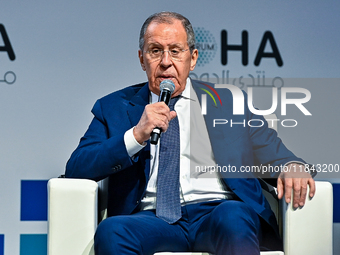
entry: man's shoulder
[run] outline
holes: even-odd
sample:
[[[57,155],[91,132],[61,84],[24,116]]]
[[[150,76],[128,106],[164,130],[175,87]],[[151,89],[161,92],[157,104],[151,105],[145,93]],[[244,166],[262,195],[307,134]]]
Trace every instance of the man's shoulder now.
[[[135,95],[139,92],[138,91],[146,85],[146,82],[142,82],[144,83],[135,84],[113,92],[99,99],[99,101],[104,102],[108,102],[120,100],[129,100]]]

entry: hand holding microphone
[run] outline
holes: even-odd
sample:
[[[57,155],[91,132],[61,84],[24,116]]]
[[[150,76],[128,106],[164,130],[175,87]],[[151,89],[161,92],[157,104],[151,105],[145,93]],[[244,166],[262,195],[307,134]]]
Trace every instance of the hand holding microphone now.
[[[134,136],[137,141],[141,144],[150,139],[151,144],[157,144],[161,132],[165,132],[168,127],[169,121],[176,117],[176,113],[169,111],[169,108],[165,105],[168,105],[170,101],[171,96],[175,88],[174,83],[170,80],[163,80],[160,85],[160,92],[159,97],[157,103],[151,104],[146,105],[143,113],[138,123],[135,127],[133,131]],[[159,103],[163,101],[165,103]]]
[[[159,97],[158,102],[163,102],[167,105],[169,104],[171,97],[172,94],[175,89],[175,87],[174,83],[170,80],[163,80],[160,84],[160,93]],[[161,131],[162,130],[158,127],[154,128],[151,134],[150,143],[153,144],[157,144],[160,137]]]

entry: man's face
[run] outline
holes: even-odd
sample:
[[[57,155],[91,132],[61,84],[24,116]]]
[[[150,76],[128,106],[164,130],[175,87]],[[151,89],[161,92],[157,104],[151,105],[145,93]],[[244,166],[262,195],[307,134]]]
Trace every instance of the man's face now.
[[[188,45],[186,32],[182,24],[179,20],[174,19],[172,24],[151,22],[148,27],[144,37],[145,42],[143,51],[139,50],[139,57],[142,68],[147,74],[149,85],[149,89],[157,95],[160,93],[159,85],[163,80],[168,79],[172,80],[175,85],[175,90],[173,93],[173,97],[178,95],[185,89],[186,81],[190,71],[194,70],[198,56],[198,53],[196,49],[191,54]],[[171,50],[187,50],[183,52],[182,51],[180,60],[174,60],[168,52],[164,52],[161,58],[158,60],[151,59],[147,52],[153,49],[157,49],[166,51]]]

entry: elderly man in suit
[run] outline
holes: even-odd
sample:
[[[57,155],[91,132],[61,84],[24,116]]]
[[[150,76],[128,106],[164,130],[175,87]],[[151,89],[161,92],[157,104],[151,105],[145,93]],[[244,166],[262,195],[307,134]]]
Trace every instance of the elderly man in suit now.
[[[246,255],[259,254],[261,249],[282,249],[275,217],[262,193],[259,181],[251,174],[241,175],[236,178],[227,173],[210,172],[210,178],[199,178],[200,174],[190,173],[190,165],[223,166],[231,165],[238,169],[242,166],[250,166],[258,163],[289,169],[303,169],[305,162],[287,149],[274,131],[265,124],[260,127],[241,126],[230,128],[212,127],[212,120],[222,114],[237,121],[237,117],[232,115],[232,95],[228,89],[219,92],[224,107],[212,108],[204,117],[200,112],[200,103],[203,83],[188,78],[190,73],[195,67],[198,56],[193,29],[189,21],[181,15],[173,12],[162,12],[150,16],[141,27],[139,57],[142,69],[146,72],[148,82],[128,87],[104,97],[97,101],[92,110],[94,117],[87,131],[69,160],[66,169],[66,177],[88,178],[98,180],[109,177],[108,218],[99,224],[95,238],[95,250],[97,255],[114,254],[151,254],[162,251],[204,251],[219,255],[225,254]],[[277,179],[278,196],[292,202],[295,207],[303,206],[306,196],[313,196],[315,192],[315,184],[309,172],[301,171],[299,176],[293,176],[292,170],[279,173],[272,172],[270,177]],[[160,84],[166,79],[175,85],[169,107],[163,102],[157,102],[160,91]],[[157,126],[162,132],[160,140],[157,144],[150,144],[150,135]],[[245,112],[242,118],[248,120],[255,118],[245,104]],[[293,202],[291,196],[292,187],[295,193]],[[308,184],[311,191],[307,194]],[[255,119],[264,119],[257,115]]]

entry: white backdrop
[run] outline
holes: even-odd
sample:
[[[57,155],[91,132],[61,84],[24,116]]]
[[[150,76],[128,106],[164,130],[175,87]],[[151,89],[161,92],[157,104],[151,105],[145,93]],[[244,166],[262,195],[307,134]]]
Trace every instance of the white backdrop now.
[[[0,50],[0,168],[2,177],[0,181],[0,233],[4,238],[4,255],[30,254],[20,250],[20,234],[47,234],[46,221],[20,221],[21,180],[46,180],[63,174],[66,162],[92,119],[90,111],[95,100],[115,90],[146,80],[145,74],[141,69],[137,58],[139,30],[145,19],[152,13],[164,10],[176,11],[189,18],[196,30],[202,34],[202,48],[205,42],[215,47],[203,54],[208,63],[196,68],[193,75],[205,77],[204,73],[220,78],[228,72],[231,77],[266,75],[266,77],[303,78],[339,78],[340,55],[339,46],[340,2],[331,0],[321,1],[314,0],[280,1],[259,0],[207,1],[198,0],[194,1],[108,1],[72,0],[48,1],[37,0],[21,1],[15,0],[0,3],[0,22],[5,28],[16,57],[11,61],[6,52]],[[309,106],[313,115],[313,125],[308,121],[293,132],[283,129],[279,131],[287,145],[300,156],[313,163],[339,164],[339,144],[338,127],[340,123],[338,113],[340,90],[337,80],[324,82],[313,85],[312,100]],[[242,64],[240,51],[228,52],[228,65],[221,65],[221,30],[228,31],[228,44],[241,44],[241,32],[247,30],[249,55],[247,67]],[[254,66],[254,60],[265,31],[270,31],[274,38],[284,64],[279,68],[274,58],[263,58],[258,66]],[[335,223],[335,238],[340,239],[339,227]],[[335,243],[335,254],[340,254],[340,245]],[[265,52],[272,52],[271,44],[266,44]],[[17,80],[11,85],[2,80],[13,81],[14,74]],[[0,33],[0,47],[5,44]],[[328,179],[333,182],[340,182],[340,179]],[[8,71],[12,72],[2,79]],[[327,180],[327,176],[319,177]]]

